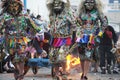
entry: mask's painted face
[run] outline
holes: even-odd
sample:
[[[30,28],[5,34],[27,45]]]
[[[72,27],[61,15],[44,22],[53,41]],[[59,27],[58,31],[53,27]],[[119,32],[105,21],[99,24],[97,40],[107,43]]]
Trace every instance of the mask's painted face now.
[[[86,0],[84,6],[85,4],[85,8],[88,10],[92,10],[94,8],[95,4],[95,0]]]
[[[64,3],[58,0],[54,0],[53,7],[53,11],[56,13],[61,13],[64,7],[63,3],[64,5]]]
[[[13,0],[13,2],[9,4],[8,8],[8,12],[12,15],[15,16],[19,15],[19,12],[20,14],[22,10],[22,6],[17,2],[14,2]]]

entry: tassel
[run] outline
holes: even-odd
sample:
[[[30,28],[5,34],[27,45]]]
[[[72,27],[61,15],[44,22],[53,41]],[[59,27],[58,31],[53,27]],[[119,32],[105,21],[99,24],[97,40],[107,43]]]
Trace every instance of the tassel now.
[[[18,42],[21,43],[24,41],[21,39],[20,38]]]
[[[90,36],[89,42],[93,44],[94,44],[94,35],[92,33]]]
[[[100,35],[100,38],[103,34],[104,33],[100,31],[98,34],[99,37]]]
[[[14,48],[12,47],[14,47],[14,42],[11,38],[10,41],[10,47]]]
[[[26,45],[29,41],[31,40],[25,37],[23,37],[23,39]]]
[[[10,39],[10,48],[12,45],[12,39]]]
[[[83,36],[82,43],[88,43],[89,39],[89,35],[85,34]]]

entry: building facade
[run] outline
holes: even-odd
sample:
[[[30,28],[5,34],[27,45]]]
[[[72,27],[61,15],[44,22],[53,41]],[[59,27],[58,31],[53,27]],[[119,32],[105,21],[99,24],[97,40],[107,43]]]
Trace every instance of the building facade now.
[[[120,0],[109,0],[108,5],[110,8],[109,12],[110,11],[120,11]]]

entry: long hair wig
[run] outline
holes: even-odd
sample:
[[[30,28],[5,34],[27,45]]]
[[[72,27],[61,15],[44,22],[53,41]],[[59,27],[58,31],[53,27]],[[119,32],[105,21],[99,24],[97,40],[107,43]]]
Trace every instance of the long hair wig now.
[[[94,8],[100,13],[98,14],[103,14],[102,8],[103,10],[103,5],[100,0],[95,0],[95,7]],[[86,10],[84,5],[86,0],[81,0],[81,1],[78,8],[78,15],[83,14],[81,13],[86,13]]]

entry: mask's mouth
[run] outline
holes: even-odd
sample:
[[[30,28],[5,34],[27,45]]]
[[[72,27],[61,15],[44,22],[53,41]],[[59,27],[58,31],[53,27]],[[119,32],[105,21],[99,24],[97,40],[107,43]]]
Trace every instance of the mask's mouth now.
[[[59,6],[54,7],[55,10],[60,10],[62,8]]]
[[[59,6],[60,7],[54,7],[54,11],[55,13],[63,11],[61,10],[63,9]]]
[[[63,9],[54,9],[54,12],[56,15],[61,14],[62,10]]]

